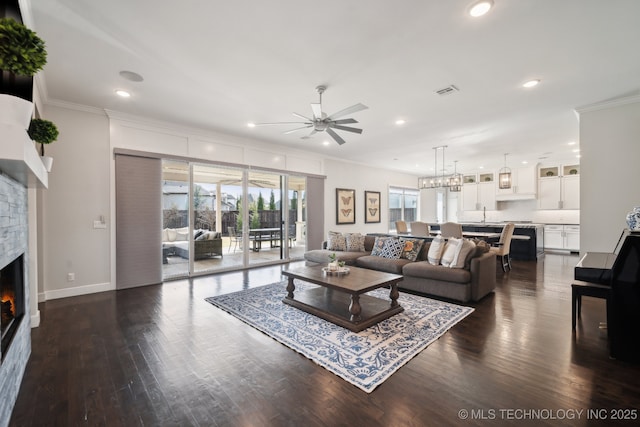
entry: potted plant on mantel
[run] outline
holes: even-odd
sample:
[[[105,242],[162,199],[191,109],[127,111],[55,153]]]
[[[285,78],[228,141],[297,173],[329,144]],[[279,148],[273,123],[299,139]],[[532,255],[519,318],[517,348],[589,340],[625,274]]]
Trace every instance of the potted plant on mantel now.
[[[41,159],[48,173],[50,172],[52,167],[53,157],[45,156],[44,145],[52,143],[57,139],[59,132],[55,124],[49,120],[39,119],[32,119],[29,126],[28,131],[29,137],[34,141],[41,144]]]
[[[11,95],[11,88],[17,76],[33,76],[45,66],[47,59],[47,55],[44,42],[29,28],[11,18],[0,18],[0,70],[2,70],[1,87],[3,93],[0,96],[0,122],[14,125],[20,125],[26,130],[33,111],[33,105],[29,99],[24,99]]]

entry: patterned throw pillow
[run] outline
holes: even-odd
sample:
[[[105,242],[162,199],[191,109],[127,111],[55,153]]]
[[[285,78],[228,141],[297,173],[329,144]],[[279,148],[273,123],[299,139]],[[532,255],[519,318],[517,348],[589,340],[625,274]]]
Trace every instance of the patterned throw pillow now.
[[[404,246],[403,251],[400,258],[406,259],[412,261],[416,261],[422,247],[424,240],[420,239],[412,239],[400,237],[400,241],[404,242]]]
[[[334,232],[329,231],[328,234],[327,245],[327,249],[333,251],[346,251],[346,241],[345,237],[342,233]]]
[[[451,263],[450,268],[465,268],[470,262],[470,257],[475,253],[476,247],[475,243],[468,239],[463,239],[462,242],[461,248],[458,254]]]
[[[372,250],[371,255],[374,256],[380,256],[384,247],[386,241],[390,239],[392,239],[392,237],[376,237]]]
[[[380,255],[381,257],[391,259],[399,259],[405,245],[403,242],[398,239],[388,239],[385,243],[382,251]]]
[[[440,236],[436,236],[431,243],[428,253],[428,262],[433,265],[439,265],[444,251],[445,244],[445,240]]]
[[[441,264],[446,267],[449,267],[452,263],[458,256],[462,247],[462,239],[450,237],[447,241],[441,261]]]
[[[346,251],[364,252],[365,250],[364,246],[365,236],[359,233],[345,233],[346,241]]]

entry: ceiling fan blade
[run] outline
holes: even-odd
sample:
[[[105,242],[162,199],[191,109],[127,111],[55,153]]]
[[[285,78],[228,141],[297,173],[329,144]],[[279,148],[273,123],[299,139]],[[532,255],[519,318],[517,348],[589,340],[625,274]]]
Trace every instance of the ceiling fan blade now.
[[[333,120],[333,123],[338,124],[349,124],[358,123],[358,121],[352,118],[348,118],[350,119]]]
[[[308,121],[311,122],[313,122],[313,119],[309,118],[298,113],[294,113],[296,112],[292,113],[294,116]]]
[[[312,123],[302,122],[274,122],[272,123],[255,123],[254,126],[277,125],[288,124],[310,124]]]
[[[312,127],[312,124],[310,124],[297,128],[293,129],[283,132],[285,134],[289,134],[297,131],[300,130]]]
[[[335,113],[328,117],[329,120],[332,120],[336,118],[367,109],[368,107],[360,103],[359,103],[344,109]]]
[[[311,108],[315,119],[322,119],[322,108],[320,103],[311,103]]]
[[[332,125],[330,124],[329,126],[336,129],[352,132],[356,133],[361,134],[363,130],[362,129],[344,126],[338,125]]]
[[[316,132],[317,134],[317,132],[314,127],[314,129],[309,133],[310,134],[301,137],[301,139],[308,139],[312,137]]]
[[[326,127],[326,131],[338,144],[342,145],[346,143],[346,141],[342,138],[332,129],[328,127],[327,129]]]

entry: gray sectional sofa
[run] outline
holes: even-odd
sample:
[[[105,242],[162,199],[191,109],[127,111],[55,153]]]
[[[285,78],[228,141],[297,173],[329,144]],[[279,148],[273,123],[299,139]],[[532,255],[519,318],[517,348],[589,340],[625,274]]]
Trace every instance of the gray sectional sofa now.
[[[306,252],[304,256],[306,261],[321,264],[328,263],[330,254],[335,253],[337,260],[344,261],[346,265],[350,265],[403,275],[405,279],[398,283],[399,288],[434,296],[463,302],[478,301],[496,288],[496,263],[495,254],[488,252],[480,254],[475,252],[470,258],[464,268],[451,268],[440,265],[433,265],[428,262],[426,257],[431,243],[425,241],[415,262],[405,259],[389,259],[371,254],[376,237],[368,235],[365,238],[364,252],[331,251],[326,249],[326,242],[323,243],[323,249],[311,250]]]

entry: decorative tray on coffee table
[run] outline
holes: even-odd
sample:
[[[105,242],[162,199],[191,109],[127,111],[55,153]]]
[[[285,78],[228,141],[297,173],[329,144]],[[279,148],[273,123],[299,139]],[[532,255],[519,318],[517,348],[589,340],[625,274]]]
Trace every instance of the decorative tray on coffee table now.
[[[326,275],[344,275],[349,274],[350,269],[347,267],[339,267],[338,270],[331,270],[330,271],[328,267],[323,267],[322,270]]]

